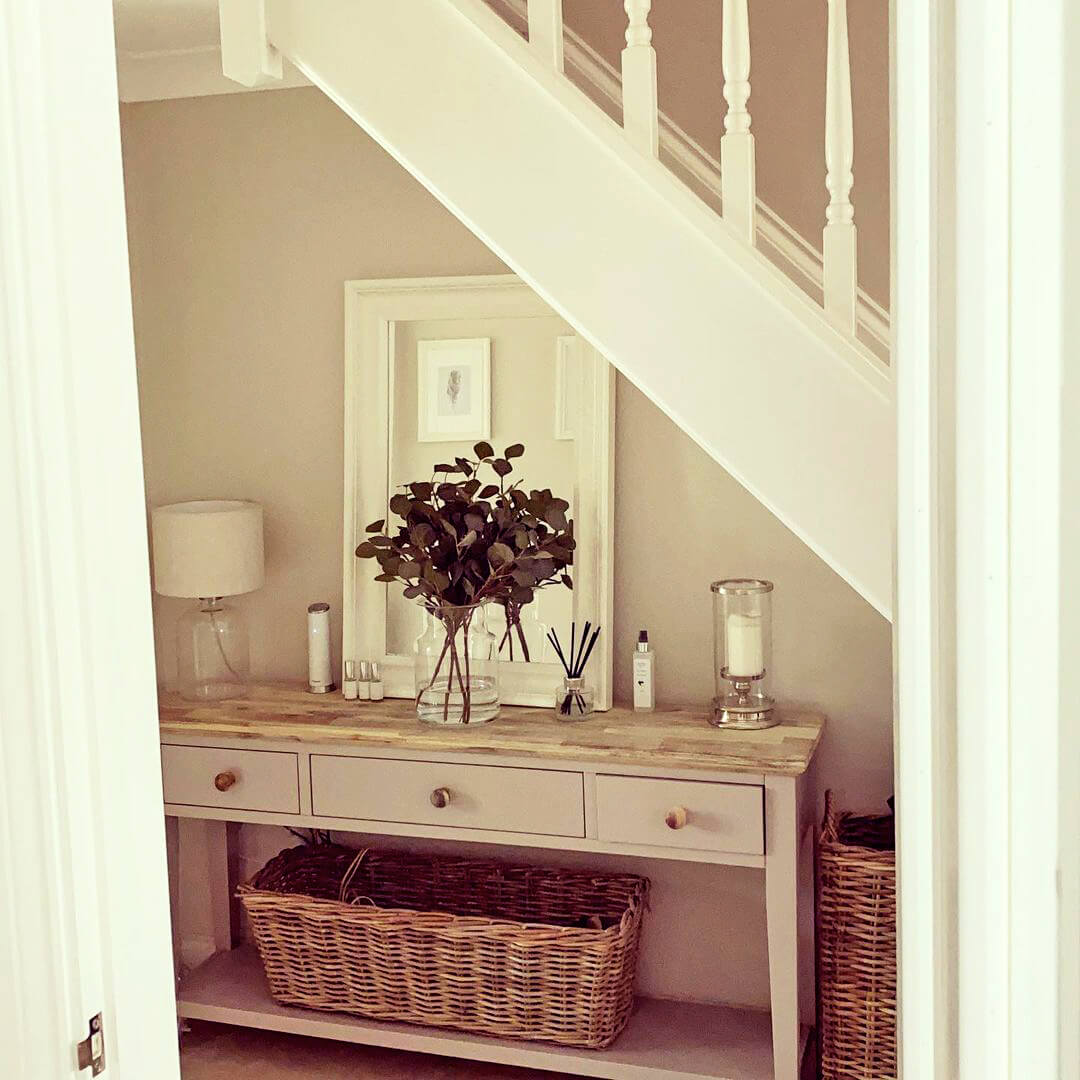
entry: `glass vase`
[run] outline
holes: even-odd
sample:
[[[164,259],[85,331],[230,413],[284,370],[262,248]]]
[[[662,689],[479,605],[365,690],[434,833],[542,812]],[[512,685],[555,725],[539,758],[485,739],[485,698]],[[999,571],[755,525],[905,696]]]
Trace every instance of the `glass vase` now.
[[[414,645],[414,669],[417,715],[422,722],[436,725],[457,726],[488,723],[499,714],[499,700],[497,638],[488,628],[485,605],[461,606],[445,605],[433,611],[426,609],[424,629]]]

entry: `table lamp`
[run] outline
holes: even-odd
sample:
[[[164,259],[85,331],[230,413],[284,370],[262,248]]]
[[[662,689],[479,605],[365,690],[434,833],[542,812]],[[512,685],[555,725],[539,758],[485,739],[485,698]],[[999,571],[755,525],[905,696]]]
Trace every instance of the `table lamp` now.
[[[182,697],[192,700],[217,700],[246,696],[250,667],[249,644],[246,624],[241,611],[223,603],[221,598],[255,591],[264,582],[263,509],[258,503],[244,501],[210,500],[179,503],[153,508],[151,522],[155,590],[161,595],[197,599],[197,603],[177,621],[177,687]]]

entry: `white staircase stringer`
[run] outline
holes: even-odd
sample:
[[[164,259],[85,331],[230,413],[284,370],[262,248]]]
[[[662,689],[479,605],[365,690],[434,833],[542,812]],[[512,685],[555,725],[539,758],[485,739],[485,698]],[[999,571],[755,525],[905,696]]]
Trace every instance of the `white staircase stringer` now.
[[[523,40],[480,0],[264,0],[268,41],[339,105],[700,445],[883,614],[891,613],[894,445],[891,385],[888,371],[869,351],[840,335],[817,307],[759,254],[735,238],[713,212],[660,164],[631,149],[621,130],[568,81],[541,63]]]

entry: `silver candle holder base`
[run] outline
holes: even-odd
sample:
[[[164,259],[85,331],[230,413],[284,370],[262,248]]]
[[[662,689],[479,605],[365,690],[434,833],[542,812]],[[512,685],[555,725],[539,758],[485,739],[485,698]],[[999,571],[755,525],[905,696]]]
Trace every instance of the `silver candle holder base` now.
[[[772,704],[748,710],[728,705],[724,699],[714,699],[712,713],[708,721],[714,727],[732,730],[759,730],[777,726],[780,722]]]
[[[769,728],[779,724],[779,717],[775,711],[775,701],[764,693],[753,693],[753,681],[733,681],[733,691],[714,698],[712,712],[709,721],[715,727],[736,730],[757,730]]]

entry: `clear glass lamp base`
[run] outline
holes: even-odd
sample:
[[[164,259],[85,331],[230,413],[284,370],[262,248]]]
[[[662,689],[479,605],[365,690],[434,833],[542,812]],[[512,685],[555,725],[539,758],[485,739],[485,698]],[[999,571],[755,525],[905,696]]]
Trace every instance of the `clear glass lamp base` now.
[[[250,671],[249,643],[246,622],[238,610],[215,598],[204,600],[184,614],[177,623],[177,687],[182,698],[195,701],[213,701],[247,696]]]

